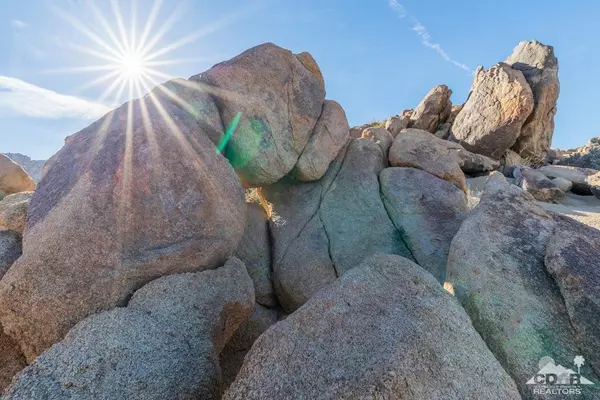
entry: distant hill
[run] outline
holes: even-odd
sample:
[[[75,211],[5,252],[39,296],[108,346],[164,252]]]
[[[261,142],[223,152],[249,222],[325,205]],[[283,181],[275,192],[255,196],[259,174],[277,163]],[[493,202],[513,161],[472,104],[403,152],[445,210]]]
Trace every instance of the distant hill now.
[[[40,182],[42,174],[42,169],[46,161],[44,160],[31,160],[31,158],[25,155],[18,153],[3,153],[10,158],[15,162],[23,167],[23,168],[35,182]]]

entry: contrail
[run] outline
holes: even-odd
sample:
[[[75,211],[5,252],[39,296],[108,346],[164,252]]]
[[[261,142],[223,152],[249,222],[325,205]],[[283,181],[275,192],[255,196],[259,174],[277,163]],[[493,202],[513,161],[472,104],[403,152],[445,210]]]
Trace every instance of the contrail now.
[[[408,16],[412,27],[412,31],[416,33],[420,37],[421,41],[424,46],[433,50],[439,54],[444,60],[465,71],[471,73],[473,72],[470,67],[451,58],[449,54],[442,48],[440,44],[431,42],[431,36],[426,28],[416,17],[409,15],[404,6],[400,4],[397,0],[388,0],[388,5],[396,14],[401,20]]]

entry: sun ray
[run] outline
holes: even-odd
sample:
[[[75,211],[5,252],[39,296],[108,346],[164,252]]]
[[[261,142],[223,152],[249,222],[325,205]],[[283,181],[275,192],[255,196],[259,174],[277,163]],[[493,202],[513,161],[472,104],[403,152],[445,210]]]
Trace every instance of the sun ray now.
[[[108,23],[106,19],[98,8],[93,1],[89,0],[88,3],[93,13],[100,23],[107,34],[118,50],[121,54],[125,54],[126,52],[123,46],[115,33]]]
[[[136,36],[137,14],[137,0],[132,0],[131,3],[131,20],[130,33],[129,31],[130,37],[130,48],[133,53],[136,53]]]
[[[115,57],[89,48],[72,43],[67,44],[71,49],[100,58],[117,64],[121,62],[121,57]]]
[[[239,18],[240,14],[235,14],[216,21],[203,28],[183,37],[176,41],[150,54],[142,53],[143,57],[148,61],[152,61],[157,57],[168,53],[181,47],[191,43],[210,34],[220,30]]]
[[[102,65],[79,67],[67,67],[54,69],[42,70],[41,69],[40,73],[49,74],[72,73],[81,73],[101,71],[107,71],[105,70],[115,71],[115,69],[119,67],[119,64],[106,64]]]
[[[71,24],[75,28],[97,44],[102,47],[118,59],[121,55],[116,51],[97,35],[90,30],[77,19],[69,14],[58,8],[53,7],[54,12]]]
[[[138,0],[130,0],[130,9],[121,8],[126,2],[111,0],[106,14],[95,0],[87,0],[91,13],[91,20],[96,26],[85,24],[66,11],[58,8],[52,8],[56,13],[83,35],[79,35],[90,40],[92,45],[68,43],[70,48],[83,54],[102,60],[106,64],[100,63],[79,67],[68,67],[44,71],[46,73],[77,73],[100,72],[101,76],[83,84],[78,90],[88,89],[109,82],[100,95],[98,100],[102,102],[114,96],[114,105],[136,96],[140,97],[152,89],[156,79],[169,81],[173,76],[160,71],[159,67],[186,63],[216,61],[215,56],[173,59],[168,57],[169,53],[222,29],[247,14],[247,11],[238,11],[210,23],[201,29],[160,46],[160,44],[178,22],[184,13],[186,3],[182,1],[175,6],[171,6],[166,19],[159,19],[159,13],[166,8],[163,4],[164,0],[153,0],[151,7],[142,7]],[[168,89],[161,87],[169,99],[187,110],[191,109],[190,105],[176,93]],[[206,87],[201,82],[193,82],[189,85],[196,90],[204,90],[209,93],[224,93],[222,89]],[[143,8],[148,12],[137,13]]]
[[[159,12],[162,5],[162,0],[155,0],[147,20],[143,31],[140,37],[138,46],[137,50],[140,52],[144,48],[148,35],[153,28],[157,17]]]
[[[103,75],[95,79],[80,86],[75,89],[75,92],[79,92],[86,89],[99,85],[112,78],[122,73],[118,70],[115,70],[111,72]]]
[[[180,3],[171,14],[161,27],[157,31],[155,35],[142,47],[140,47],[138,52],[141,57],[145,58],[145,56],[166,34],[170,31],[173,26],[181,17],[183,13],[183,3]]]
[[[121,42],[125,50],[125,52],[131,54],[132,52],[128,38],[126,29],[125,28],[122,16],[119,6],[116,0],[111,0],[110,2],[112,10],[116,20],[121,39]]]
[[[114,82],[103,91],[98,100],[101,103],[105,102],[108,97],[121,85],[121,87],[125,85],[126,84],[126,80],[121,76],[119,76]],[[123,90],[119,90],[120,93]],[[118,100],[114,102],[116,103]]]

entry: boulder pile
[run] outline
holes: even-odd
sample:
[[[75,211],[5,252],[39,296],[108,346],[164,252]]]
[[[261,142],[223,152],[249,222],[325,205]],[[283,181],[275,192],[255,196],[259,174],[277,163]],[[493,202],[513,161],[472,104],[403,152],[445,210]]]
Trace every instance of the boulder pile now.
[[[453,107],[448,86],[435,86],[416,108],[389,118],[384,126],[367,125],[350,129],[343,106],[325,97],[325,79],[309,53],[296,54],[268,42],[188,79],[174,79],[156,87],[145,97],[128,102],[76,134],[47,163],[39,186],[12,160],[0,155],[0,252],[0,389],[4,399],[454,399],[538,399],[547,387],[532,378],[554,370],[586,399],[600,399],[600,263],[600,231],[542,207],[541,202],[560,202],[573,194],[600,194],[600,171],[547,164],[558,92],[558,64],[551,48],[535,41],[521,43],[504,63],[478,70],[467,102]],[[478,206],[472,207],[473,179],[486,181]]]

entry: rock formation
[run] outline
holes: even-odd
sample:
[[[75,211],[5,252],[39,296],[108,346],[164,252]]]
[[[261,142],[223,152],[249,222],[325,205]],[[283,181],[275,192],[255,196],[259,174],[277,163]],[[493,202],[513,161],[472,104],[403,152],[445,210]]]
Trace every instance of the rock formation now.
[[[0,199],[6,195],[22,192],[34,190],[36,186],[35,182],[28,175],[20,166],[5,155],[0,154]]]
[[[0,229],[4,229],[23,234],[25,229],[29,203],[34,193],[32,192],[23,192],[7,196],[0,201]]]
[[[558,91],[557,64],[551,47],[524,41],[506,62],[478,72],[465,105],[453,106],[449,87],[435,86],[416,107],[382,121],[351,128],[341,104],[325,98],[325,79],[310,53],[296,54],[267,42],[188,79],[175,79],[155,87],[147,96],[126,103],[67,140],[65,145],[47,164],[39,186],[10,158],[0,155],[0,338],[0,391],[6,389],[3,399],[449,399],[538,399],[530,378],[551,362],[566,369],[558,378],[568,380],[580,372],[582,399],[600,399],[600,274],[600,231],[553,211],[579,195],[600,196],[600,170],[545,164],[550,160],[567,160],[563,153],[549,151]]]
[[[280,399],[401,398],[410,392],[410,399],[448,398],[511,399],[519,397],[515,384],[494,358],[473,328],[465,312],[432,276],[415,264],[399,256],[379,255],[368,259],[311,299],[306,305],[262,335],[251,349],[236,380],[225,394],[224,399]]]
[[[550,147],[554,131],[554,118],[557,108],[557,101],[560,89],[558,74],[558,61],[554,54],[554,49],[537,41],[526,41],[520,43],[506,61],[513,69],[521,71],[532,89],[535,105],[533,111],[523,126],[520,135],[512,149],[524,157],[533,157],[539,159],[544,159]]]
[[[455,140],[462,144],[467,150],[493,158],[498,159],[509,149],[513,146],[519,137],[522,127],[534,108],[534,100],[532,91],[521,71],[515,70],[505,63],[500,63],[485,71],[479,69],[476,73],[471,92],[467,101],[457,116],[452,127],[452,134]]]
[[[240,324],[244,322],[254,303],[253,285],[242,262],[231,258],[224,266],[214,271],[207,271],[194,274],[173,275],[156,280],[138,290],[127,306],[91,316],[76,325],[63,340],[39,357],[17,377],[5,396],[5,400],[38,398],[42,393],[44,398],[113,399],[170,399],[175,398],[220,399],[220,370],[217,357]]]
[[[204,114],[171,102],[170,98],[178,93],[201,111],[214,110],[213,120],[219,121],[219,116],[209,97],[197,86],[182,80],[175,80],[154,89],[147,97],[126,103],[71,138],[47,164],[45,177],[30,203],[27,229],[23,241],[23,255],[0,281],[0,323],[6,332],[17,341],[30,361],[64,337],[70,328],[89,315],[123,305],[137,288],[161,276],[216,267],[227,259],[237,247],[245,227],[244,192],[232,167],[217,151],[211,139],[215,128],[205,128],[206,121],[196,119]]]
[[[4,155],[8,157],[16,163],[20,165],[25,171],[35,182],[39,182],[41,179],[43,174],[42,173],[43,168],[46,162],[45,160],[33,160],[29,157],[25,155],[17,153],[5,153]]]

